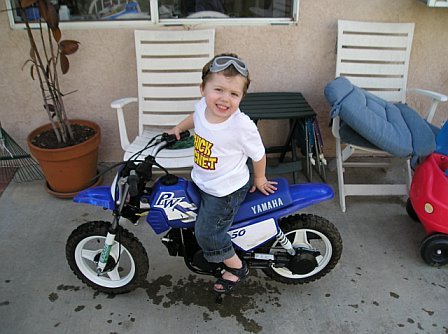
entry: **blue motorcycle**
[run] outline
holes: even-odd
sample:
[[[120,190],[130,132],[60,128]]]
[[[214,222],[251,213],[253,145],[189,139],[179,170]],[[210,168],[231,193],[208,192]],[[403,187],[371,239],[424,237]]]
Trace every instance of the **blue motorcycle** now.
[[[160,240],[167,248],[169,255],[183,257],[186,266],[195,273],[220,277],[223,269],[223,264],[207,263],[195,239],[194,228],[197,212],[200,206],[200,194],[194,183],[170,173],[155,160],[159,151],[174,144],[176,140],[174,136],[165,134],[150,141],[145,149],[151,149],[152,153],[142,160],[135,157],[116,165],[121,165],[112,186],[100,186],[88,189],[77,194],[73,201],[101,207],[112,212],[112,222],[94,221],[83,223],[71,233],[66,244],[66,257],[71,268],[78,278],[93,289],[109,294],[119,294],[129,292],[140,286],[146,279],[149,267],[147,254],[141,242],[130,232],[121,226],[124,218],[135,224],[144,218],[156,234],[163,235]],[[327,220],[317,215],[298,213],[302,209],[333,198],[334,194],[332,188],[325,184],[310,183],[289,185],[285,178],[277,178],[278,190],[267,197],[259,192],[248,193],[237,214],[229,232],[238,256],[247,262],[249,268],[262,269],[265,274],[277,281],[288,284],[299,284],[311,282],[324,276],[334,268],[341,256],[342,250],[341,236],[335,226]],[[153,181],[153,166],[165,173]],[[188,132],[182,136],[190,136]]]

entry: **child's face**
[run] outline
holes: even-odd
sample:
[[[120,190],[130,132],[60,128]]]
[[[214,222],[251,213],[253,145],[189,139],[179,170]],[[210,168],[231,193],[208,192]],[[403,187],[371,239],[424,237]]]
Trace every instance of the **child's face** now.
[[[219,123],[228,119],[237,110],[244,95],[244,89],[246,82],[246,78],[241,75],[238,75],[230,77],[225,76],[221,71],[217,73],[212,73],[211,75],[205,83],[205,85],[201,85],[201,94],[205,99],[207,107],[206,112],[207,121],[214,123]]]

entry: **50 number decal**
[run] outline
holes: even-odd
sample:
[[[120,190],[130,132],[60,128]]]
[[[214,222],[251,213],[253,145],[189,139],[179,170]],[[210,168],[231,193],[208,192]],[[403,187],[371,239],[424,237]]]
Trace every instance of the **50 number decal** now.
[[[231,239],[234,239],[235,238],[244,236],[246,234],[246,230],[245,229],[242,229],[238,230],[230,232]]]

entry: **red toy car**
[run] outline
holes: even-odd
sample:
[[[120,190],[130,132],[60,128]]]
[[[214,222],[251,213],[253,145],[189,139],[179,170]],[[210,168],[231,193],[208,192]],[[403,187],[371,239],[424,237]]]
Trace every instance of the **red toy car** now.
[[[421,222],[428,236],[422,241],[420,250],[423,260],[428,264],[434,266],[441,266],[448,263],[448,154],[442,150],[436,151],[427,157],[415,170],[406,207],[408,213],[413,219]]]

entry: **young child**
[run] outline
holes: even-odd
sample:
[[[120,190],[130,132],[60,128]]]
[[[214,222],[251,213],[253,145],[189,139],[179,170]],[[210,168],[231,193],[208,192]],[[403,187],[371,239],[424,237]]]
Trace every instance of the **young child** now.
[[[249,170],[246,164],[248,158],[252,159],[254,174],[251,192],[257,189],[264,194],[274,193],[277,183],[266,179],[265,173],[266,165],[265,149],[256,125],[239,108],[239,104],[246,93],[250,83],[249,73],[246,64],[234,54],[222,54],[215,57],[205,65],[202,71],[202,81],[200,88],[202,98],[196,105],[193,113],[168,132],[178,138],[180,133],[194,127],[194,164],[191,174],[192,179],[201,191],[201,204],[195,224],[195,235],[207,261],[215,263],[224,262],[225,270],[222,276],[214,285],[214,291],[226,294],[249,275],[248,265],[235,254],[228,231],[238,210],[250,187],[249,180]]]

